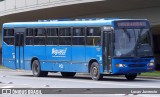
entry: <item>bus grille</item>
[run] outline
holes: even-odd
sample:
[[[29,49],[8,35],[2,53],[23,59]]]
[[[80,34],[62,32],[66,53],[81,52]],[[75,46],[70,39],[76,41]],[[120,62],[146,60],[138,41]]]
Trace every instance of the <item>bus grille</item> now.
[[[128,67],[145,67],[147,65],[145,64],[129,64]]]
[[[138,59],[134,60],[122,60],[125,62],[147,62],[151,60],[149,59]]]

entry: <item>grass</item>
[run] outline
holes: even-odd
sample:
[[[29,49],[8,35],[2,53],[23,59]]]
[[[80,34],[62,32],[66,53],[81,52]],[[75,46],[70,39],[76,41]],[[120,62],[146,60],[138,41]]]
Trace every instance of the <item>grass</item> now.
[[[155,77],[160,77],[160,71],[155,71],[153,72],[149,72],[143,73],[142,72],[140,76],[144,76]]]
[[[5,67],[1,65],[0,64],[0,69],[7,69],[7,67]]]

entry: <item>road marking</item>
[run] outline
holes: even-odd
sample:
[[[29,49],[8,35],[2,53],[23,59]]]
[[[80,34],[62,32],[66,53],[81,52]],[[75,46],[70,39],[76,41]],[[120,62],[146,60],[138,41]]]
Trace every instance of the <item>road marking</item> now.
[[[13,88],[13,87],[17,88],[21,87],[22,88],[33,88],[28,85],[30,84],[13,84],[12,86],[8,84],[2,84],[1,86],[0,84],[0,88]]]
[[[4,87],[0,87],[3,88],[13,88],[15,86],[2,86]]]
[[[79,81],[67,80],[65,81],[74,82],[78,82],[87,83],[92,84],[90,83],[95,84],[101,84],[105,85],[109,84],[113,85],[126,86],[133,86],[137,87],[137,86],[141,87],[145,87],[148,88],[146,87],[151,88],[155,88],[155,86],[149,86],[139,85],[135,85],[123,84],[119,83],[121,82],[115,83],[111,82],[107,83],[101,82],[103,81],[97,82],[91,82]],[[55,80],[61,81],[63,80],[57,79]],[[109,87],[107,88],[112,88],[110,87]]]
[[[108,84],[106,80],[106,82],[98,81],[94,81],[93,83],[93,80],[89,80],[83,81],[81,79],[81,81],[78,79],[63,79],[62,81],[62,78],[56,79],[58,78],[54,79],[56,78],[52,79],[40,78],[34,78],[36,77],[31,78],[27,77],[19,77],[13,76],[15,77],[9,76],[7,77],[9,78],[13,78],[24,79],[28,79],[41,80],[53,81],[57,80],[55,81],[59,81],[64,82],[64,81],[78,83],[82,83],[95,84],[101,84],[105,85],[110,84],[116,86],[114,85],[122,86],[126,86],[139,87],[151,88],[155,88],[157,86],[149,86],[139,85],[135,85],[123,84],[119,82],[113,83],[115,82],[110,82],[109,80]],[[109,86],[108,88],[110,88]]]
[[[129,80],[126,84],[116,81],[117,82],[105,81],[100,81],[86,80],[85,81],[82,79],[83,80],[79,79],[63,79],[62,81],[62,78],[54,78],[54,76],[52,80],[52,78],[42,78],[28,77],[21,77],[23,76],[18,77],[14,76],[14,77],[9,75],[6,77],[11,78],[16,78],[25,79],[23,78],[28,79],[41,80],[54,81],[56,81],[54,80],[63,82],[68,81],[69,82],[80,83],[78,82],[82,83],[97,84],[104,84],[105,85],[110,84],[116,86],[114,85],[123,86],[131,86],[138,87],[136,86],[140,87],[153,88],[157,87],[158,86],[154,86],[144,85],[146,86],[142,85],[132,85],[134,84],[130,85]],[[150,81],[148,80],[153,81],[158,81],[159,83],[160,80],[153,79],[149,79],[137,78],[138,79],[145,80]],[[21,72],[14,72],[17,73],[23,73]],[[31,75],[29,72],[26,74]],[[133,83],[136,84],[136,83],[137,82]]]

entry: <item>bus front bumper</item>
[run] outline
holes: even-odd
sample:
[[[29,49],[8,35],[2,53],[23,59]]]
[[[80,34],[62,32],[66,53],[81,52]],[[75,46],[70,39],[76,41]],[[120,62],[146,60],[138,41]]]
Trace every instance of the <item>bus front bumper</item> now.
[[[155,70],[155,68],[154,59],[152,58],[144,58],[142,59],[129,59],[126,61],[118,59],[113,59],[112,62],[113,65],[112,66],[113,70],[112,68],[112,74],[125,74],[123,75],[128,74],[140,73],[145,72],[151,72]],[[138,61],[133,61],[135,60],[140,60]]]

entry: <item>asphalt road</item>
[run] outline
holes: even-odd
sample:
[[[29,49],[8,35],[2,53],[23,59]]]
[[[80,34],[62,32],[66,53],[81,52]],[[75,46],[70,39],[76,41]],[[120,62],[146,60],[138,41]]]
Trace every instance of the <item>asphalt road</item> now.
[[[18,71],[12,70],[1,70],[0,73],[0,79],[1,85],[0,83],[0,88],[7,87],[21,87],[38,88],[43,88],[47,87],[54,88],[123,88],[159,88],[160,86],[160,80],[154,79],[145,79],[137,78],[136,80],[132,81],[130,81],[126,80],[126,78],[122,76],[120,77],[109,76],[105,76],[103,80],[101,81],[94,81],[91,79],[89,75],[78,74],[73,78],[64,78],[59,74],[61,73],[49,73],[49,76],[47,77],[33,77],[31,71],[26,71],[16,70]]]
[[[59,74],[61,73],[49,73],[49,76],[47,77],[41,77],[37,78],[32,76],[32,72],[31,71],[11,70],[0,70],[0,88],[160,88],[160,80],[156,79],[148,79],[136,78],[136,80],[132,81],[130,81],[126,80],[126,78],[122,76],[118,77],[110,76],[105,76],[103,80],[99,81],[93,81],[90,77],[89,75],[77,74],[76,75],[74,78],[64,78]],[[117,95],[121,97],[126,96],[117,94],[113,95],[109,94],[109,95],[100,94],[97,96],[95,94],[91,94],[94,95],[93,97],[117,97]],[[83,96],[86,97],[90,97],[91,95],[90,93],[90,96],[85,94],[77,95],[70,95],[68,94],[69,97],[79,97]],[[136,95],[136,97],[148,97],[151,95],[145,95]],[[160,95],[159,95],[155,94],[157,95],[152,95],[154,97],[160,97]],[[54,97],[62,97],[65,95],[58,95]],[[135,95],[126,95],[130,97],[135,97]],[[49,95],[45,96],[45,97],[49,97]],[[18,96],[20,96],[19,94]],[[66,97],[66,95],[64,96]],[[6,95],[5,97],[7,97]],[[8,97],[10,97],[9,95]],[[39,97],[41,97],[40,95]]]

